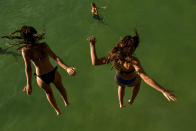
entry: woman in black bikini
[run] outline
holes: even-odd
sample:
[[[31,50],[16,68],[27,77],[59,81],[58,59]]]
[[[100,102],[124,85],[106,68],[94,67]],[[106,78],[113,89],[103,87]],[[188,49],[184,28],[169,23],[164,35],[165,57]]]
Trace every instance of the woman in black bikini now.
[[[27,81],[27,85],[24,89],[27,93],[27,95],[31,95],[32,91],[32,74],[31,61],[35,67],[36,71],[35,75],[36,75],[37,79],[37,83],[39,87],[40,87],[45,91],[47,98],[49,102],[55,110],[57,114],[58,115],[62,114],[61,113],[56,103],[52,90],[49,83],[53,83],[60,93],[65,104],[65,106],[66,106],[70,105],[67,99],[67,94],[65,88],[63,87],[61,77],[57,70],[57,67],[54,68],[50,62],[49,57],[50,57],[55,60],[55,62],[68,72],[68,74],[72,76],[73,75],[75,74],[75,70],[73,67],[69,67],[63,63],[63,61],[57,56],[55,54],[50,48],[47,43],[41,43],[38,41],[43,39],[44,34],[38,34],[34,27],[28,26],[22,26],[22,28],[21,29],[14,32],[9,36],[5,36],[4,38],[13,39],[21,39],[21,41],[17,44],[15,45],[22,45],[20,44],[24,45],[18,49],[22,51],[22,55],[25,63],[25,69]],[[18,36],[14,36],[15,32],[21,34]]]
[[[90,38],[87,39],[90,43],[91,57],[92,65],[101,65],[110,63],[114,63],[112,67],[116,67],[116,72],[115,79],[118,85],[118,93],[120,108],[126,107],[125,106],[124,101],[123,101],[125,93],[125,88],[126,86],[131,87],[133,87],[131,99],[128,100],[129,104],[133,104],[134,100],[138,93],[140,88],[141,80],[142,79],[150,86],[158,91],[160,91],[168,100],[169,101],[171,100],[176,101],[176,97],[172,94],[170,90],[167,90],[163,88],[156,82],[147,75],[142,67],[138,58],[132,55],[135,51],[139,44],[139,36],[136,30],[135,29],[135,33],[134,37],[129,35],[124,37],[110,52],[107,56],[101,58],[97,58],[95,46],[96,40],[94,37]]]

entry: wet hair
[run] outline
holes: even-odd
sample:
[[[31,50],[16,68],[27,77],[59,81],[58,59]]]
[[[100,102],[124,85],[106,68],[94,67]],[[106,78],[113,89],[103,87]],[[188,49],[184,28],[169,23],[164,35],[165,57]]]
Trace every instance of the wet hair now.
[[[92,1],[91,6],[96,7],[95,3],[93,2]]]
[[[7,36],[3,36],[2,38],[6,38],[10,40],[21,40],[19,41],[18,42],[14,44],[10,44],[9,46],[11,46],[22,45],[24,46],[17,48],[20,49],[26,45],[31,45],[35,43],[37,41],[44,39],[44,37],[45,33],[39,34],[37,32],[35,28],[31,26],[25,26],[27,25],[23,26],[22,25],[21,29],[16,30],[8,35]],[[16,35],[16,33],[19,33],[19,35]]]
[[[31,44],[35,43],[35,42],[37,38],[36,39],[37,30],[36,32],[35,28],[28,26],[24,26],[21,28],[20,35],[24,40],[25,43],[27,44]]]
[[[130,64],[131,64],[131,59],[132,61],[133,54],[138,46],[139,44],[139,36],[137,32],[134,33],[137,33],[133,36],[129,35],[126,36],[117,43],[115,47],[114,46],[110,52],[109,51],[108,58],[110,61],[121,64],[121,65],[125,63]],[[112,68],[114,65],[114,63],[113,63]]]

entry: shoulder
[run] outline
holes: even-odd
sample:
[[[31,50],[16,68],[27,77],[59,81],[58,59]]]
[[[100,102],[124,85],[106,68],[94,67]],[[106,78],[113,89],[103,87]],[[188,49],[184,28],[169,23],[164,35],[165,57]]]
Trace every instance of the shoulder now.
[[[21,49],[22,55],[25,60],[30,59],[31,55],[31,53],[29,52],[31,52],[29,48],[25,47],[22,47]]]
[[[136,72],[138,72],[138,74],[144,74],[145,72],[138,58],[137,57],[133,57],[132,63],[134,68],[135,68]]]
[[[23,53],[29,53],[30,51],[30,49],[28,47],[24,46],[20,48],[20,51]]]
[[[46,42],[41,42],[43,43],[39,43],[39,47],[43,50],[48,51],[50,48]]]
[[[45,42],[43,42],[38,44],[42,47],[48,47],[48,44]]]
[[[109,64],[111,61],[111,59],[109,55],[105,56],[100,59],[102,62],[102,63],[107,64]]]
[[[132,57],[133,59],[132,60],[132,64],[135,65],[140,65],[140,62],[138,58],[134,56]]]

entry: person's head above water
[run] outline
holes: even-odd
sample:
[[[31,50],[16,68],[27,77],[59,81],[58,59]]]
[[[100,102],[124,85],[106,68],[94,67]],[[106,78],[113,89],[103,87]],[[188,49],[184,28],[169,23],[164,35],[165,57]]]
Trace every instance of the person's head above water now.
[[[91,7],[95,7],[96,9],[96,6],[94,2],[92,2],[91,5]]]

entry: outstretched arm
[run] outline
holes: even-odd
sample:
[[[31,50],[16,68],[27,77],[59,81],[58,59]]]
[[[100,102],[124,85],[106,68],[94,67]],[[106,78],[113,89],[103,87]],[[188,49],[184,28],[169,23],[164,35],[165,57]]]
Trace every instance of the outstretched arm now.
[[[106,9],[108,7],[104,6],[100,6],[102,7],[97,7],[99,8]]]
[[[47,51],[49,56],[53,59],[54,59],[57,64],[67,71],[69,75],[75,75],[75,68],[74,67],[70,67],[65,64],[64,63],[60,58],[61,57],[56,56],[56,55],[50,48],[47,44],[45,44],[46,48]]]
[[[27,83],[26,87],[22,90],[25,91],[27,92],[27,95],[31,95],[32,91],[32,70],[31,65],[30,56],[27,50],[23,49],[22,50],[22,54],[25,64],[25,71],[26,75]]]
[[[92,65],[95,65],[93,66],[97,65],[108,64],[109,63],[109,59],[107,57],[103,57],[99,59],[97,56],[96,51],[95,45],[96,41],[96,38],[94,37],[86,39],[89,41],[90,45],[90,49],[91,57]]]
[[[133,65],[135,69],[138,74],[144,81],[146,83],[153,88],[162,93],[163,93],[163,94],[169,102],[171,100],[176,101],[176,98],[174,94],[172,94],[170,90],[167,90],[162,87],[155,81],[148,76],[145,72],[140,63],[138,59],[136,59],[133,61]]]

